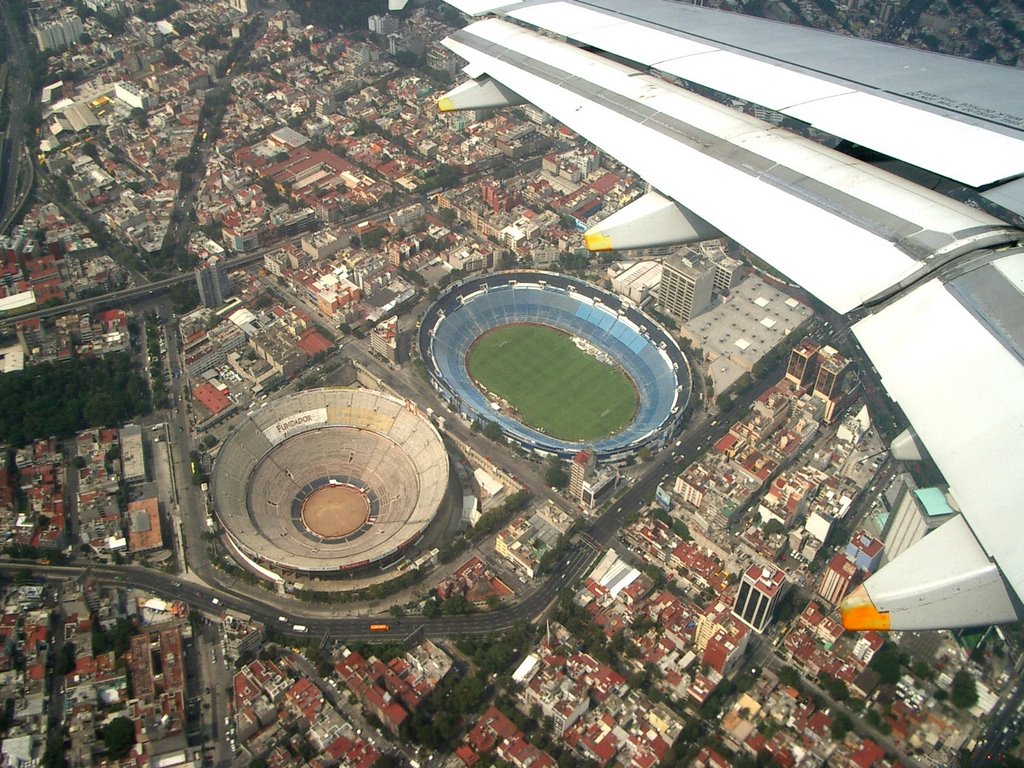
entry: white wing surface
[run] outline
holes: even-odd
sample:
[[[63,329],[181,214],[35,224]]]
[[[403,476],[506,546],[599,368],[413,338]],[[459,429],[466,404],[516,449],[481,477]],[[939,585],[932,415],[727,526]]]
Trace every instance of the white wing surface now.
[[[763,106],[975,189],[990,184],[990,198],[1012,211],[1024,170],[1024,72],[830,36],[756,20],[657,0],[638,0],[622,12],[609,0],[504,3],[458,0],[472,14],[491,14],[448,37],[443,44],[466,60],[475,85],[464,85],[440,101],[443,109],[531,102],[634,170],[655,190],[586,234],[591,249],[634,247],[727,234],[840,313],[869,314],[852,328],[946,478],[963,515],[874,575],[843,608],[849,628],[910,628],[962,626],[1013,620],[1024,585],[1024,527],[1014,522],[1024,492],[1024,338],[1024,234],[1001,216],[987,213],[681,87],[683,82]]]

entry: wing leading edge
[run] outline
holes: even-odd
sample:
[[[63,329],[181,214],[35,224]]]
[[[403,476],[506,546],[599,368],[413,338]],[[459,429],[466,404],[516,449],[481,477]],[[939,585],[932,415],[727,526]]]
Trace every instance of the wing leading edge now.
[[[963,516],[920,542],[867,581],[842,607],[848,629],[953,627],[1012,621],[1024,587],[1024,562],[1014,556],[1024,545],[1024,527],[1014,524],[1015,502],[1024,496],[1024,478],[1014,469],[1024,444],[1024,258],[1020,232],[1002,220],[721,105],[622,62],[498,18],[485,18],[450,36],[443,44],[467,60],[475,84],[461,86],[441,102],[449,110],[490,98],[494,104],[530,101],[634,170],[655,189],[586,234],[588,247],[619,248],[701,239],[724,232],[841,313],[872,307],[873,313],[852,327],[893,398],[898,401],[949,483]],[[535,26],[544,27],[541,2],[508,8]],[[592,39],[604,33],[594,24],[586,34]],[[578,4],[559,1],[549,4],[561,8]]]

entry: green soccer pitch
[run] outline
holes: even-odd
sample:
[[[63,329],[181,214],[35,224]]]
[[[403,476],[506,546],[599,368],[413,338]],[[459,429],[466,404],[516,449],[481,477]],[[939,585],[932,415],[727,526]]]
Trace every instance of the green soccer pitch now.
[[[517,420],[550,436],[561,440],[584,441],[605,437],[621,430],[631,422],[638,408],[638,393],[632,381],[618,366],[609,365],[578,349],[570,336],[546,326],[522,324],[503,326],[486,333],[473,343],[467,356],[467,366],[470,376],[483,388],[507,401],[516,411],[513,415]]]

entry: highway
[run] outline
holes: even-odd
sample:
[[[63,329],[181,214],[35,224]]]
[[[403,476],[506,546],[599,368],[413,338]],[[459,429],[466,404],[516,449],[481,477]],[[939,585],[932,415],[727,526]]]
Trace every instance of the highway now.
[[[157,295],[178,284],[196,281],[192,270],[184,273],[157,281],[112,292],[102,295],[67,303],[14,316],[0,318],[0,328],[11,326],[16,322],[31,318],[47,318],[62,315],[81,310],[92,310],[129,304],[136,300]],[[239,269],[261,261],[267,252],[281,247],[282,242],[255,252],[234,257],[226,261],[229,270]]]
[[[32,162],[25,163],[25,177],[21,178],[23,161],[27,158],[24,143],[25,117],[30,99],[27,66],[27,55],[22,37],[11,14],[10,3],[0,3],[0,44],[8,51],[9,79],[10,87],[4,91],[10,105],[8,123],[4,126],[3,143],[4,151],[1,160],[6,166],[0,176],[5,182],[0,191],[0,234],[6,232],[19,213],[31,186]],[[23,182],[19,191],[19,181]]]
[[[392,637],[404,637],[422,627],[427,637],[441,638],[467,634],[486,634],[510,628],[520,621],[539,621],[562,590],[587,574],[598,556],[614,538],[626,516],[644,504],[667,473],[678,470],[678,461],[687,462],[727,431],[730,417],[737,415],[772,381],[777,371],[772,372],[740,401],[712,427],[700,413],[683,439],[655,455],[636,480],[608,510],[587,525],[564,560],[554,569],[553,574],[518,601],[494,611],[442,617],[371,615],[350,616],[352,605],[336,607],[303,604],[298,608],[290,598],[286,609],[270,594],[250,587],[246,592],[215,584],[224,577],[207,562],[198,526],[201,499],[179,499],[180,506],[193,513],[182,515],[184,524],[193,523],[186,531],[189,568],[206,583],[191,581],[157,570],[136,566],[91,565],[45,566],[45,575],[38,564],[22,562],[0,562],[0,573],[12,575],[27,569],[48,578],[74,577],[85,573],[99,580],[116,585],[139,587],[169,600],[185,600],[197,609],[217,616],[227,607],[252,615],[277,634],[299,637],[306,635],[340,641],[381,640],[381,633],[369,631],[371,623],[387,623]],[[187,472],[189,442],[181,440],[183,432],[174,435],[176,472]],[[183,407],[171,420],[172,430],[184,424],[185,416]],[[195,496],[197,492],[186,482],[179,481],[179,489],[185,487]],[[306,626],[306,632],[293,630],[295,625]]]

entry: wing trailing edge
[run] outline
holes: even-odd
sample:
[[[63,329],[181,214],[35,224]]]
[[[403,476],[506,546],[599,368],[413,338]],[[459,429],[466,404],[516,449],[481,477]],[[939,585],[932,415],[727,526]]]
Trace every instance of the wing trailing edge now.
[[[855,590],[840,606],[844,628],[851,630],[912,630],[940,627],[968,627],[1004,623],[1018,620],[1013,601],[997,567],[987,556],[962,516],[954,518],[908,549]]]

